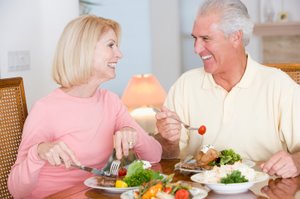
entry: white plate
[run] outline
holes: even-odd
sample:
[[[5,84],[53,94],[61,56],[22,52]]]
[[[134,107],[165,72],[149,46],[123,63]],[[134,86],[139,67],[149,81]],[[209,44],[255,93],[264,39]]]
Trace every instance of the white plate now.
[[[202,199],[206,197],[208,195],[206,190],[198,188],[193,187],[189,190],[190,192],[193,197],[193,199]],[[138,191],[138,189],[134,190],[127,191],[121,194],[120,198],[123,199],[134,199],[134,191]]]
[[[269,175],[265,173],[261,172],[256,171],[255,180],[249,182],[241,183],[226,184],[220,183],[209,183],[205,178],[203,173],[194,174],[191,178],[192,181],[204,184],[212,190],[218,193],[225,194],[230,194],[241,193],[245,192],[256,183],[264,181],[268,179],[269,177]]]
[[[197,169],[190,169],[181,167],[181,164],[183,163],[180,162],[176,164],[175,167],[175,168],[179,168],[180,171],[187,172],[195,173],[199,173],[204,171],[205,170],[201,168]],[[187,163],[194,163],[197,161],[194,159],[192,159],[186,162]]]
[[[107,187],[97,185],[97,180],[95,176],[93,177],[91,177],[85,180],[84,183],[87,186],[92,188],[99,189],[109,192],[114,193],[120,193],[131,190],[139,188],[137,187],[131,187],[123,188]]]
[[[252,167],[251,168],[255,166],[256,164],[256,163],[248,159],[242,159],[242,163],[248,166],[248,167]]]
[[[205,171],[205,169],[200,169],[202,168],[196,169],[192,169],[182,168],[181,166],[181,162],[177,163],[175,166],[175,168],[179,168],[179,170],[184,172],[199,173]],[[249,167],[253,167],[255,166],[255,162],[252,161],[247,159],[243,159],[242,162],[244,164],[248,166]],[[188,163],[194,163],[197,161],[194,159],[192,159],[187,162]]]

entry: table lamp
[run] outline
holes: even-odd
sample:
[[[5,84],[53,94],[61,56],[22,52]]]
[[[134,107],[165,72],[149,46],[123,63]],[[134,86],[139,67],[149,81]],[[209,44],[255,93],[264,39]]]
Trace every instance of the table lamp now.
[[[122,98],[122,102],[127,106],[129,111],[132,116],[140,125],[142,127],[149,133],[152,134],[155,132],[156,124],[155,113],[152,108],[160,108],[163,104],[166,97],[166,93],[159,82],[154,75],[148,74],[144,74],[140,75],[136,75],[131,78],[123,94]]]

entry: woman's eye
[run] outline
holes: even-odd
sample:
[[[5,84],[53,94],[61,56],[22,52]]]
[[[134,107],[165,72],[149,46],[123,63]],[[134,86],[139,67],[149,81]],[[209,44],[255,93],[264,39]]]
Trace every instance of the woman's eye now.
[[[115,44],[114,43],[109,43],[108,45],[111,49]]]

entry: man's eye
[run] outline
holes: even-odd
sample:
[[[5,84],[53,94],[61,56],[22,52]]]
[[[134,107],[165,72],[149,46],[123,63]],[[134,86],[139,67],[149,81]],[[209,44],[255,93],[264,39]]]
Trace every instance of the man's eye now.
[[[109,43],[108,45],[111,49],[115,44],[114,43]]]

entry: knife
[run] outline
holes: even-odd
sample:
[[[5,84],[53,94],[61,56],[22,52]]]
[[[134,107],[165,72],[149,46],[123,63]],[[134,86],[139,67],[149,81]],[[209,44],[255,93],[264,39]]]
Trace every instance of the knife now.
[[[74,165],[76,164],[71,164],[71,166],[85,171],[92,173],[99,176],[107,176],[106,173],[106,171],[97,169],[95,168],[93,168],[81,165],[82,166]]]

